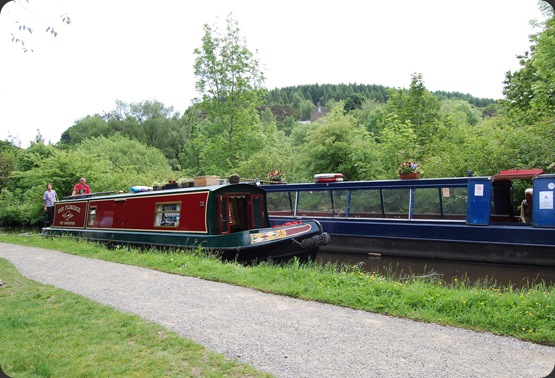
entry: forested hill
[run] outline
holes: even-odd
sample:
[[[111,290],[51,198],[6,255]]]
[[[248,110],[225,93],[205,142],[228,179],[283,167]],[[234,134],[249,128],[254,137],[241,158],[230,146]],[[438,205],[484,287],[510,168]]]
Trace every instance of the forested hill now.
[[[297,106],[304,101],[309,101],[315,105],[319,102],[323,105],[331,100],[338,101],[346,101],[350,96],[359,95],[366,99],[374,100],[379,103],[386,103],[388,99],[388,87],[380,85],[354,84],[311,84],[305,85],[293,86],[269,90],[265,101],[267,106],[278,105],[286,106],[291,105]],[[479,108],[485,107],[497,101],[493,99],[478,98],[471,95],[458,92],[434,91],[436,92],[430,92],[440,100],[451,99],[458,99],[463,100]]]

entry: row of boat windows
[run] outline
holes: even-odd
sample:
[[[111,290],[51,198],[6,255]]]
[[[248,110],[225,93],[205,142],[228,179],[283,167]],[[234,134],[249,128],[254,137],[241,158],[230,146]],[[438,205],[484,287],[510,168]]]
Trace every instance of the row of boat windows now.
[[[155,212],[154,225],[156,227],[177,227],[179,226],[181,207],[181,202],[176,202],[174,203],[162,203],[156,204]],[[95,223],[96,219],[97,206],[90,206],[89,212],[88,225],[92,227]]]
[[[446,187],[442,188],[419,188],[413,190],[412,205],[411,209],[411,189],[339,190],[285,192],[269,192],[267,196],[268,209],[269,213],[284,212],[289,212],[293,215],[302,215],[306,213],[317,213],[321,216],[352,217],[362,216],[367,217],[374,217],[391,215],[418,214],[435,215],[439,216],[447,214],[454,215],[465,215],[467,207],[467,187]]]

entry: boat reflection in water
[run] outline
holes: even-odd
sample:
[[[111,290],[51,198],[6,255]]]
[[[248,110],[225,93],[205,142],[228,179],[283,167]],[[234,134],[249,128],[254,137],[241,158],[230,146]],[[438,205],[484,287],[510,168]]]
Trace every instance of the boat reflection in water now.
[[[440,278],[445,282],[449,283],[456,279],[460,281],[466,279],[471,284],[478,282],[486,282],[490,285],[501,286],[512,285],[516,288],[528,287],[542,282],[549,286],[555,285],[555,270],[551,267],[540,267],[536,266],[481,263],[396,257],[386,256],[372,256],[357,254],[351,254],[339,252],[319,252],[316,261],[321,264],[331,263],[350,266],[360,264],[363,271],[387,275],[392,275],[397,278],[411,276]]]

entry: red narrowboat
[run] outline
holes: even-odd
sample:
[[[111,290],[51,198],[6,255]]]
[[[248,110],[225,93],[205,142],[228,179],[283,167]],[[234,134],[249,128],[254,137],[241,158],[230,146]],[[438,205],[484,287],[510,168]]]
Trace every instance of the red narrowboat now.
[[[266,203],[266,191],[255,184],[238,184],[183,188],[135,193],[90,195],[68,197],[55,204],[55,214],[53,224],[43,229],[42,233],[47,236],[66,235],[114,244],[143,245],[189,249],[200,248],[216,252],[224,259],[245,262],[270,260],[280,262],[297,257],[302,261],[314,259],[319,247],[328,243],[329,235],[323,232],[320,222],[313,220],[303,220],[272,227],[268,217]]]

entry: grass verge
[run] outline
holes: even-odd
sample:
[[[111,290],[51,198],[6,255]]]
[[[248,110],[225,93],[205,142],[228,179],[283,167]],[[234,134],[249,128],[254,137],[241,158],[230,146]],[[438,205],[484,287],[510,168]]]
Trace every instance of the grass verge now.
[[[245,266],[234,263],[222,263],[217,259],[198,252],[143,250],[120,248],[110,250],[99,244],[62,238],[48,239],[36,235],[20,236],[0,233],[0,241],[53,249],[78,255],[145,267],[171,273],[240,285],[268,292],[395,316],[488,332],[548,345],[555,345],[555,298],[552,287],[541,283],[522,288],[515,288],[511,286],[500,287],[484,282],[471,285],[464,281],[444,282],[440,280],[421,278],[400,279],[373,273],[366,273],[356,266],[301,264],[294,262],[284,265],[262,264]]]
[[[74,294],[49,286],[39,284],[25,278],[6,260],[0,259],[0,271],[4,285],[0,287],[0,339],[2,343],[0,350],[0,365],[7,376],[20,377],[103,377],[114,376],[137,377],[166,377],[170,376],[191,377],[269,377],[248,366],[240,364],[221,355],[207,351],[203,347],[161,327],[147,322],[137,316],[124,313]]]
[[[0,259],[0,271],[4,285],[0,287],[0,339],[2,343],[0,350],[0,362],[2,369],[7,375],[17,377],[103,377],[114,376],[137,377],[166,377],[170,376],[195,377],[269,377],[253,368],[228,359],[159,326],[149,323],[134,315],[126,314],[82,297],[53,287],[39,284],[25,278],[6,260]]]

